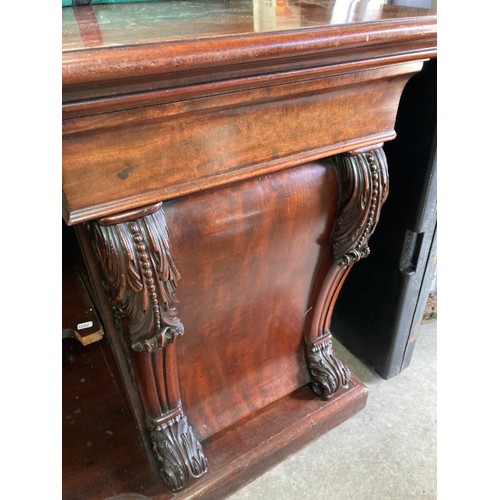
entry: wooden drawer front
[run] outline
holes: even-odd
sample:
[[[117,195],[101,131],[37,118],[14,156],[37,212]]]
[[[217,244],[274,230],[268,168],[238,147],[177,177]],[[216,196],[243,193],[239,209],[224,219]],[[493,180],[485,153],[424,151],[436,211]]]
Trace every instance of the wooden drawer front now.
[[[257,176],[343,151],[372,145],[394,137],[393,127],[400,95],[409,77],[421,67],[422,62],[401,64],[332,77],[268,87],[76,119],[65,120],[63,141],[63,189],[65,197],[67,221],[74,223],[217,186],[229,182]]]

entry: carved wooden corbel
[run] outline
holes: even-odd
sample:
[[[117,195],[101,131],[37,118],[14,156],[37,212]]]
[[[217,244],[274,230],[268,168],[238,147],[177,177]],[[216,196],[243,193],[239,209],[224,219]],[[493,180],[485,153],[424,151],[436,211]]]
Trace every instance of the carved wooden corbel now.
[[[312,314],[306,326],[306,342],[312,389],[323,398],[329,398],[342,387],[349,387],[351,376],[349,370],[333,351],[330,327],[333,310],[342,285],[354,263],[369,255],[368,241],[375,228],[379,218],[382,205],[387,198],[389,186],[387,164],[382,147],[367,151],[356,151],[332,157],[331,161],[339,182],[339,214],[332,233],[333,256],[329,256],[322,264],[318,274],[320,278],[327,276],[316,284],[312,294],[311,305]]]
[[[207,461],[182,409],[175,353],[175,340],[185,332],[175,306],[178,301],[175,292],[180,276],[172,257],[167,229],[161,203],[141,209],[87,223],[93,247],[102,272],[102,280],[113,308],[117,328],[124,339],[129,341],[134,376],[148,420],[153,450],[160,467],[160,472],[165,483],[173,492],[182,489],[190,479],[202,476],[207,470]]]
[[[352,152],[348,154],[332,157],[333,164],[341,183],[340,205],[341,212],[334,229],[334,255],[339,266],[346,266],[368,256],[370,251],[368,245],[368,240],[375,228],[379,218],[381,208],[388,195],[389,184],[386,158],[382,147],[365,153]]]

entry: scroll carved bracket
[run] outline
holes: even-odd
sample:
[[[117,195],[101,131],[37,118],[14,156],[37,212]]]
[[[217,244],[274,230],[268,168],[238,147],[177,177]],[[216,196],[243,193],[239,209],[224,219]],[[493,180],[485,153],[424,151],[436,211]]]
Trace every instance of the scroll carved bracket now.
[[[365,153],[346,155],[339,155],[332,158],[333,165],[341,182],[340,215],[335,226],[333,234],[334,239],[333,248],[335,258],[339,266],[346,266],[368,256],[370,252],[368,241],[376,226],[380,215],[381,208],[388,195],[389,185],[387,163],[382,147]]]
[[[128,332],[132,349],[138,352],[150,352],[160,349],[184,333],[184,328],[178,317],[175,306],[178,302],[175,292],[180,276],[172,258],[166,225],[162,211],[158,211],[140,218],[115,224],[86,223],[91,232],[94,249],[103,270],[104,284],[112,303],[117,321],[123,330]]]
[[[336,391],[343,387],[348,387],[351,379],[351,373],[347,367],[335,354],[332,347],[332,335],[328,333],[309,346],[309,351],[308,355],[309,363],[309,369],[312,381],[311,385],[314,392],[325,400],[332,397]]]
[[[183,412],[180,395],[175,353],[175,339],[184,334],[184,328],[178,316],[176,306],[178,300],[175,293],[180,277],[172,256],[166,222],[160,204],[85,224],[91,236],[94,251],[101,268],[104,287],[112,304],[117,328],[122,337],[128,337],[134,365],[132,376],[136,381],[149,425],[152,448],[158,463],[163,482],[174,492],[185,487],[190,480],[201,476],[207,472],[207,462],[201,446]]]
[[[379,218],[382,205],[387,198],[389,186],[387,164],[384,151],[380,147],[373,150],[334,156],[331,161],[339,182],[339,214],[332,233],[333,263],[328,270],[324,270],[319,276],[325,277],[318,283],[311,302],[314,312],[308,325],[306,342],[311,385],[314,392],[325,399],[332,397],[340,388],[349,386],[351,375],[347,367],[336,355],[332,347],[332,336],[330,332],[331,319],[336,300],[345,279],[353,264],[370,254],[368,241],[375,228]]]

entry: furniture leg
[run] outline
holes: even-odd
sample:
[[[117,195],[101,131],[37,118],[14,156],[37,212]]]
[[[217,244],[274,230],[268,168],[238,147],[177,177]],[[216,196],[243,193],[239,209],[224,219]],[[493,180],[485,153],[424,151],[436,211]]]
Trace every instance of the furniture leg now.
[[[144,407],[150,433],[153,451],[158,462],[162,479],[173,492],[182,489],[191,479],[200,477],[207,472],[207,461],[182,408],[176,362],[175,345],[176,338],[183,335],[184,328],[177,314],[175,305],[178,301],[175,292],[180,276],[172,257],[167,229],[161,202],[148,207],[86,223],[101,271],[103,284],[112,305],[117,329],[130,346],[132,372]]]
[[[311,298],[309,323],[306,332],[306,343],[313,392],[326,399],[331,398],[340,388],[349,386],[351,375],[348,369],[332,350],[332,335],[329,330],[334,306],[343,283],[354,263],[369,255],[368,240],[375,228],[379,218],[381,208],[388,195],[389,184],[386,158],[382,147],[367,151],[353,151],[346,154],[334,156],[331,160],[339,181],[340,190],[339,203],[339,215],[332,234],[333,253],[322,262],[319,277],[327,276],[315,284]]]

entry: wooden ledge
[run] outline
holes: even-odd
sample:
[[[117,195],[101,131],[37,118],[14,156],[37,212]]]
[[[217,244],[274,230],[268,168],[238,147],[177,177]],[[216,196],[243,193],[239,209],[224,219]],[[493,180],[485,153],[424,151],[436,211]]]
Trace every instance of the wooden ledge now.
[[[99,97],[123,95],[132,92],[148,91],[224,80],[240,77],[338,64],[409,53],[418,58],[418,51],[425,51],[428,58],[429,46],[436,50],[437,37],[436,16],[429,16],[424,18],[392,19],[363,24],[318,27],[282,32],[225,36],[168,41],[161,43],[117,46],[63,51],[62,60],[63,103]]]
[[[202,444],[209,462],[209,472],[186,489],[175,494],[168,491],[162,482],[153,463],[148,457],[127,406],[125,393],[119,381],[120,377],[107,340],[85,348],[72,340],[65,340],[63,346],[63,498],[84,497],[88,500],[113,497],[121,494],[142,495],[153,500],[186,499],[190,498],[219,499],[237,490],[259,475],[363,409],[369,392],[353,375],[350,387],[340,391],[336,397],[327,401],[320,400],[306,385],[263,409],[258,413],[205,440]],[[102,384],[102,380],[108,380],[108,384]]]
[[[191,498],[218,499],[235,491],[297,451],[362,410],[366,404],[368,390],[354,375],[350,387],[341,391],[331,400],[325,401],[318,398],[307,385],[276,402],[249,419],[238,423],[215,436],[204,441],[203,446],[209,461],[209,471],[206,476],[181,493],[172,498]]]

